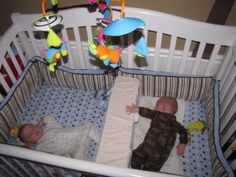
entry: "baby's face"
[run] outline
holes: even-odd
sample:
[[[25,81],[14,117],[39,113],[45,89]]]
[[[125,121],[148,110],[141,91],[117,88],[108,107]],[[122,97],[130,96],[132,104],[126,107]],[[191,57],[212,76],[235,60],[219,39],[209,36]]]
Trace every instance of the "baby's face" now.
[[[37,143],[42,136],[43,134],[43,130],[42,126],[41,126],[38,124],[35,125],[31,124],[26,124],[23,129],[21,135],[23,140],[27,143]]]
[[[177,112],[177,108],[178,108],[177,102],[174,101],[169,99],[163,99],[159,101],[158,101],[156,105],[156,111],[158,111],[171,114],[175,114]]]
[[[162,112],[166,113],[173,114],[174,110],[173,112],[173,107],[171,105],[165,104],[160,104],[156,106],[156,110]]]

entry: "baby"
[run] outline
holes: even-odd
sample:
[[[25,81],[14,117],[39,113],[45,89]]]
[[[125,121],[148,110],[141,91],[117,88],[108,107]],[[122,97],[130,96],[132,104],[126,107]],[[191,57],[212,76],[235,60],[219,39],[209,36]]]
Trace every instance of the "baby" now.
[[[175,98],[171,97],[161,97],[156,104],[155,110],[150,109],[142,107],[138,107],[134,105],[130,106],[126,106],[126,111],[128,114],[133,113],[138,113],[142,116],[151,119],[150,127],[145,137],[143,142],[133,151],[131,159],[131,167],[137,169],[141,169],[149,171],[159,171],[167,159],[175,143],[177,132],[180,136],[179,137],[180,144],[177,147],[177,155],[181,156],[184,154],[187,141],[188,134],[186,129],[178,122],[177,123],[175,115],[178,108],[178,104]]]
[[[97,131],[95,127],[92,123],[85,123],[79,126],[71,128],[64,128],[59,125],[55,119],[51,116],[45,116],[36,124],[24,124],[19,131],[19,137],[25,144],[25,146],[31,148],[35,145],[35,149],[37,150],[55,154],[60,155],[68,155],[74,158],[85,160],[89,160],[87,156],[87,150],[92,139],[98,143],[100,139]]]

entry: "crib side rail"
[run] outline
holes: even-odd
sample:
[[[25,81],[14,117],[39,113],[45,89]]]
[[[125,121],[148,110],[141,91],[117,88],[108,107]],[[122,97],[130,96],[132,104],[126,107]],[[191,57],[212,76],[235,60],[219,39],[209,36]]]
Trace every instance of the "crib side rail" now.
[[[0,171],[1,176],[5,176],[12,177],[17,176],[21,177],[25,177],[38,176],[36,177],[45,176],[52,177],[56,174],[59,176],[63,176],[63,172],[57,168],[54,167],[54,168],[37,163],[24,160],[5,156],[0,156],[0,160],[1,164]]]
[[[125,17],[133,17],[142,19],[146,24],[145,29],[140,29],[129,35],[121,37],[121,41],[123,49],[122,62],[123,67],[144,69],[157,71],[166,71],[183,74],[197,74],[211,76],[218,75],[219,69],[222,63],[228,55],[228,49],[230,49],[236,36],[236,28],[232,27],[208,24],[149,10],[125,7]],[[95,69],[99,68],[96,60],[88,54],[87,40],[91,40],[96,27],[96,19],[103,16],[96,11],[91,13],[87,8],[73,8],[59,11],[63,18],[61,23],[62,31],[58,31],[59,35],[68,41],[69,51],[69,60],[64,65],[74,68],[91,69]],[[45,34],[38,35],[32,26],[33,21],[41,15],[39,14],[30,15],[22,14],[14,14],[12,17],[14,24],[18,25],[22,31],[27,31],[29,40],[32,41],[32,49],[36,55],[40,55],[41,51],[47,48]],[[133,50],[137,41],[136,37],[140,32],[144,34],[146,40],[149,48],[149,55],[145,58],[135,58],[135,54]],[[114,7],[113,13],[114,19],[119,19],[119,7]]]
[[[233,170],[235,171],[236,169],[236,165],[235,152],[234,148],[236,144],[235,130],[236,124],[236,40],[233,46],[229,52],[231,54],[223,64],[222,68],[219,75],[221,79],[220,86],[220,95],[221,101],[220,99],[221,113],[221,128],[220,126],[221,134],[221,146],[225,157],[230,164]]]
[[[154,70],[169,71],[177,73],[200,74],[211,76],[217,75],[222,62],[227,54],[227,48],[231,48],[236,35],[236,28],[203,23],[175,16],[147,10],[143,11],[140,11],[134,8],[129,8],[126,12],[126,16],[135,17],[143,19],[147,26],[142,30],[148,43],[154,37],[153,52],[150,48],[150,56],[153,55],[153,60],[147,61],[149,66],[145,68]],[[166,53],[162,52],[166,51]]]
[[[70,68],[89,69],[97,69],[100,67],[90,61],[92,56],[89,56],[87,42],[88,40],[92,40],[95,28],[97,22],[96,18],[102,17],[102,14],[96,12],[90,13],[87,8],[70,8],[72,9],[63,10],[59,12],[63,17],[63,20],[60,26],[59,24],[55,30],[58,35],[66,41],[68,49],[68,61],[64,62],[62,59],[62,65],[66,66]],[[42,51],[48,48],[46,39],[47,37],[47,32],[40,32],[35,30],[32,25],[33,22],[43,14],[22,14],[16,13],[12,15],[12,19],[13,23],[19,27],[20,31],[24,31],[27,35],[27,41],[31,43],[30,49],[32,50],[34,54],[38,56],[42,56]]]
[[[33,55],[29,55],[29,53],[25,51],[25,49],[23,45],[23,40],[21,32],[20,34],[18,28],[14,25],[12,25],[6,32],[3,36],[0,41],[0,76],[1,94],[5,95],[18,79],[24,69],[25,66],[27,62],[32,56]]]
[[[32,150],[20,147],[7,145],[3,144],[0,144],[0,154],[6,154],[13,157],[17,158],[21,158],[27,160],[37,162],[44,164],[52,165],[58,167],[65,168],[82,172],[88,172],[93,174],[109,176],[116,177],[130,177],[134,176],[141,177],[179,177],[176,175],[170,175],[162,173],[156,173],[150,172],[131,169],[111,166],[96,163],[92,162],[84,161],[67,157],[55,155],[37,151]],[[37,172],[37,176],[41,176],[37,169],[31,165],[31,170],[33,170],[35,174]],[[46,167],[42,167],[47,169],[44,170],[49,170],[51,169]],[[3,158],[0,157],[0,162]],[[17,170],[13,170],[15,171],[20,174]],[[31,162],[27,162],[26,164],[30,163]],[[24,175],[20,175],[18,176],[22,176]]]

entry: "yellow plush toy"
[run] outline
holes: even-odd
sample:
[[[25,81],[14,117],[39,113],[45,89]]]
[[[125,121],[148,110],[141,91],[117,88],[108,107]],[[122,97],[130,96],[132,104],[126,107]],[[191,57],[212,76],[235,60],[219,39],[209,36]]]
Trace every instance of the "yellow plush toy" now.
[[[13,137],[17,138],[18,137],[19,129],[21,129],[17,126],[16,126],[12,128],[10,128],[10,136]]]
[[[193,131],[199,131],[204,132],[206,128],[206,123],[203,121],[197,121],[190,123],[187,127],[187,129],[189,133]]]

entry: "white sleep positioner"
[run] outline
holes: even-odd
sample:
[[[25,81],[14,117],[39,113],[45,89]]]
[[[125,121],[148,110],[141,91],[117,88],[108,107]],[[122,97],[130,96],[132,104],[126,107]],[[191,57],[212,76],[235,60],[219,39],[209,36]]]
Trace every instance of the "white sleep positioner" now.
[[[139,85],[139,80],[135,78],[128,77],[118,76],[115,81],[114,86],[112,89],[109,105],[107,112],[106,119],[102,136],[101,141],[99,148],[96,162],[115,166],[122,167],[128,167],[130,159],[131,152],[132,132],[135,114],[126,114],[126,105],[130,105],[137,102],[138,91]]]

